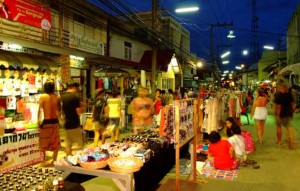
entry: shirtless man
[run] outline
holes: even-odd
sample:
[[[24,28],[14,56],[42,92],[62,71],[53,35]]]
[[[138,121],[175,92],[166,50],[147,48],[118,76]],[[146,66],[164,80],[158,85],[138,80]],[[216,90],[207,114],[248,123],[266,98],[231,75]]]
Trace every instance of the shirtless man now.
[[[44,91],[45,93],[40,96],[38,114],[38,121],[40,125],[39,128],[40,135],[39,140],[39,146],[41,150],[45,152],[48,151],[53,151],[53,159],[52,163],[57,160],[58,151],[60,147],[60,142],[59,127],[60,127],[58,118],[61,116],[61,108],[60,99],[58,95],[54,94],[55,86],[54,82],[52,81],[47,81],[44,85]],[[41,115],[43,112],[43,118]],[[40,120],[43,119],[43,121]]]

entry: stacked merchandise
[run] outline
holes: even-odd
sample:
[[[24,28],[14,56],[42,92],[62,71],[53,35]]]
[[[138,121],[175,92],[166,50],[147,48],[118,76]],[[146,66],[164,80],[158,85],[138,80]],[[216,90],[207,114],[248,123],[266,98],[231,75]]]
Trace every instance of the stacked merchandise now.
[[[11,191],[16,190],[29,191],[34,190],[53,191],[61,189],[64,187],[64,181],[62,176],[62,172],[56,170],[44,168],[45,169],[30,166],[15,170],[15,171],[2,174],[0,174],[1,190],[4,191]]]

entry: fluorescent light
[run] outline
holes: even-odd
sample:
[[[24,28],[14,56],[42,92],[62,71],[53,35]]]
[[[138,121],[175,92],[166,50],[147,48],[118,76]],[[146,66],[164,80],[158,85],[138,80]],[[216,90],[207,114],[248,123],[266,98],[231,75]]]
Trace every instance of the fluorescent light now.
[[[224,77],[227,75],[225,73],[221,75]]]
[[[83,57],[79,57],[72,55],[68,56],[70,57],[70,59],[82,61],[85,59]]]
[[[239,70],[243,69],[239,66],[234,67]]]
[[[264,47],[263,45],[263,48],[269,50],[273,50],[274,48],[274,47],[269,45],[265,45]]]
[[[222,56],[221,54],[221,58],[225,58],[226,56],[230,55],[230,51],[227,51],[229,52],[225,52]]]
[[[229,62],[230,61],[226,60],[221,63],[223,64],[229,64]]]
[[[176,11],[174,12],[179,13],[194,12],[199,10],[199,7],[187,7],[183,8],[178,8],[174,10]]]
[[[229,73],[229,71],[227,70],[223,72],[225,73],[223,74]]]

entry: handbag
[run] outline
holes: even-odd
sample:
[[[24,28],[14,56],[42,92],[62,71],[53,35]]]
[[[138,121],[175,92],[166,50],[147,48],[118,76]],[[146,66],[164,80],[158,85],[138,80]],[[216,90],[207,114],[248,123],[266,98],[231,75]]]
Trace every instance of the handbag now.
[[[105,116],[101,116],[100,118],[100,122],[99,120],[100,124],[101,124],[106,126],[109,122],[109,118]]]
[[[105,126],[109,123],[109,118],[104,115],[103,112],[105,106],[106,105],[102,106],[100,114],[101,114],[100,118],[99,123]]]

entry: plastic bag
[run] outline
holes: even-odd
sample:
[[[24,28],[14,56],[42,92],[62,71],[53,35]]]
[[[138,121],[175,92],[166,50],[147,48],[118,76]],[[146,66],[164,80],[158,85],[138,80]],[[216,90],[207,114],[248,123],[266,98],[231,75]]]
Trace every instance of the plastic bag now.
[[[88,118],[87,120],[86,118],[86,122],[83,128],[84,130],[89,131],[93,131],[94,129],[94,124],[91,118]]]

